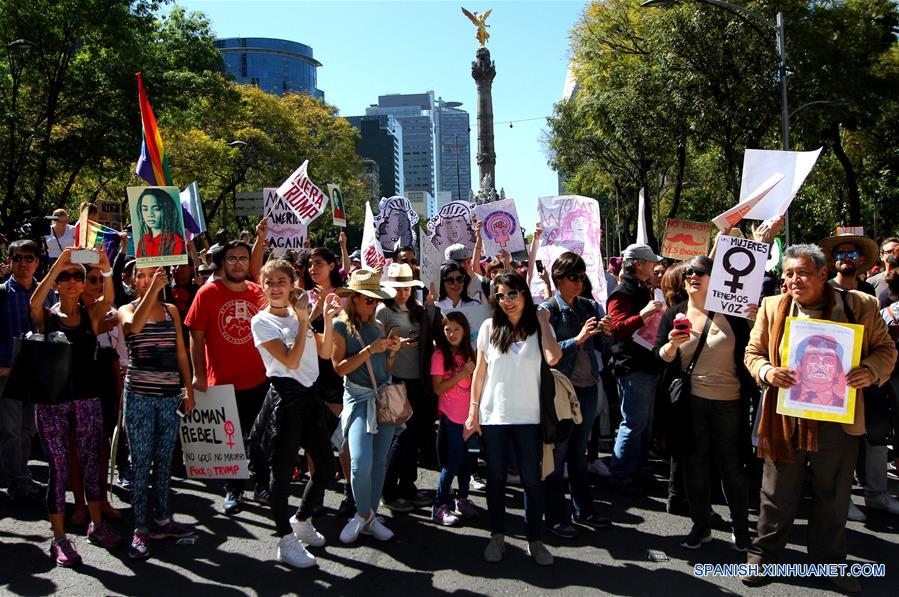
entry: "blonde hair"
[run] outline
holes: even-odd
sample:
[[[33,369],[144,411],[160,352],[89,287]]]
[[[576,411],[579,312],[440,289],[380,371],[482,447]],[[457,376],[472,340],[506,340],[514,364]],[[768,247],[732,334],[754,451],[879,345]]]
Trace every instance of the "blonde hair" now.
[[[281,272],[286,274],[291,280],[292,285],[296,280],[296,273],[292,264],[288,260],[277,258],[279,259],[272,259],[264,264],[260,271],[259,278],[260,282],[270,275],[275,272]]]
[[[375,322],[375,312],[373,311],[369,320],[363,321],[359,316],[356,310],[354,299],[358,296],[364,296],[359,293],[355,293],[349,296],[345,306],[339,317],[345,324],[350,335],[357,336],[361,336],[360,328],[364,325]]]

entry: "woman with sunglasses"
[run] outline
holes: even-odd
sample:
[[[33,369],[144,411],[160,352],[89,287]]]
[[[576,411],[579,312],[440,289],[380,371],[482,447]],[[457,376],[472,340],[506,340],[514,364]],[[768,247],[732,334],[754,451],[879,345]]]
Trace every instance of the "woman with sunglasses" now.
[[[540,540],[545,494],[541,478],[541,463],[543,451],[543,436],[540,413],[540,386],[541,358],[553,367],[559,360],[562,352],[549,322],[549,311],[542,310],[538,313],[524,278],[515,272],[504,272],[495,278],[493,318],[483,323],[477,341],[477,358],[472,384],[470,406],[464,434],[466,440],[475,433],[481,434],[487,463],[487,501],[491,538],[484,553],[485,561],[500,562],[505,552],[505,486],[510,443],[516,457],[525,494],[526,532],[529,553],[539,565],[551,565],[554,559]]]
[[[393,289],[381,287],[379,273],[360,268],[351,275],[348,287],[335,290],[338,296],[348,297],[343,314],[333,322],[334,334],[333,366],[337,374],[345,377],[341,421],[343,434],[350,447],[351,467],[350,481],[357,512],[340,533],[340,541],[346,544],[355,542],[361,534],[373,535],[377,540],[386,541],[392,538],[393,534],[376,515],[385,479],[388,452],[397,429],[396,425],[382,425],[377,422],[375,403],[378,389],[390,382],[386,352],[399,350],[401,343],[400,337],[387,337],[375,318],[375,312],[379,302],[394,297]],[[372,385],[373,375],[376,388]]]
[[[611,527],[610,520],[595,513],[588,479],[586,453],[588,438],[598,409],[599,399],[598,387],[600,367],[596,352],[602,350],[602,329],[600,322],[605,315],[604,311],[595,301],[580,296],[586,277],[586,264],[580,256],[572,252],[565,252],[555,259],[552,268],[552,279],[557,293],[539,307],[550,314],[550,322],[562,351],[562,356],[555,368],[571,380],[580,404],[583,421],[580,425],[575,425],[567,441],[554,444],[554,471],[546,479],[546,523],[552,533],[566,539],[574,538],[577,533],[572,524],[572,514],[576,522],[599,528]],[[570,509],[564,495],[569,484],[572,501]],[[562,476],[567,463],[568,481]]]
[[[662,387],[669,388],[672,377],[688,368],[697,350],[701,351],[692,371],[690,396],[673,407],[671,418],[675,430],[672,439],[674,453],[683,457],[685,488],[693,528],[680,544],[687,549],[697,549],[710,540],[711,488],[711,465],[713,458],[717,463],[731,515],[733,529],[732,540],[737,550],[746,552],[750,544],[748,525],[748,481],[745,458],[750,454],[749,397],[756,385],[745,369],[742,358],[749,338],[751,320],[707,311],[705,304],[713,262],[707,256],[692,258],[684,272],[687,300],[668,309],[661,319],[654,353],[668,368]],[[758,305],[750,305],[746,312],[754,320]]]
[[[471,339],[472,347],[476,346],[476,339],[482,323],[491,316],[491,310],[489,304],[482,304],[469,296],[468,290],[471,279],[465,268],[455,261],[447,261],[441,266],[440,277],[439,300],[435,301],[435,306],[439,308],[442,314],[446,314],[456,311],[463,313],[470,323],[472,335]]]
[[[71,262],[71,248],[66,248],[37,287],[30,301],[31,318],[42,333],[62,332],[73,346],[71,368],[73,379],[72,398],[53,404],[35,404],[36,426],[47,456],[50,472],[47,494],[47,506],[54,538],[49,552],[58,566],[73,566],[82,562],[73,541],[67,538],[64,527],[65,497],[69,471],[68,446],[69,431],[73,431],[84,477],[85,491],[90,519],[87,536],[89,542],[111,549],[121,543],[121,538],[102,522],[102,490],[99,466],[99,457],[103,431],[102,409],[95,382],[100,375],[95,358],[97,347],[97,333],[114,298],[111,266],[104,251],[100,250],[98,263],[103,279],[103,299],[89,306],[80,300],[86,278],[84,266]],[[48,309],[44,305],[52,286],[59,293],[59,303]]]

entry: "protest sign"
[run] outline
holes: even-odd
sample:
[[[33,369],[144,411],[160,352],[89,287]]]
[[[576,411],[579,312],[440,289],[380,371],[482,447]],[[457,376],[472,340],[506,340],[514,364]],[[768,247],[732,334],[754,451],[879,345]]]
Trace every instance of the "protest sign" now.
[[[838,227],[837,226],[835,236],[847,235],[860,236],[864,236],[864,226],[845,226],[843,227]]]
[[[707,310],[748,318],[746,311],[747,305],[758,305],[760,298],[764,273],[770,245],[738,237],[720,235],[710,279],[705,305]]]
[[[634,334],[632,338],[635,343],[649,350],[653,349],[655,345],[661,320],[664,310],[653,314],[645,320],[643,324]],[[653,300],[664,303],[664,293],[659,289],[655,289],[653,295]]]
[[[416,230],[418,226],[419,216],[408,199],[401,196],[393,196],[389,198],[381,198],[378,208],[378,214],[373,218],[378,240],[382,249],[393,252],[402,247],[415,247],[417,243]]]
[[[475,237],[470,216],[475,204],[465,201],[452,201],[440,208],[438,212],[427,224],[427,235],[442,257],[449,246],[459,243],[465,245],[468,249],[473,249],[475,242]]]
[[[525,250],[524,240],[520,230],[519,220],[514,200],[510,199],[498,201],[478,205],[474,208],[474,212],[483,223],[482,230],[482,240],[485,255],[489,257],[497,256],[502,249],[512,253]]]
[[[122,205],[119,201],[97,200],[95,203],[98,209],[97,222],[120,231],[123,226],[123,214]]]
[[[592,198],[574,195],[544,197],[538,198],[538,212],[543,232],[536,258],[541,260],[544,267],[550,270],[555,259],[564,252],[570,251],[582,256],[586,265],[586,273],[591,284],[594,298],[604,306],[606,302],[607,293],[600,246],[601,228],[600,212],[597,201]],[[543,285],[538,276],[534,276],[531,287],[533,296],[542,297]]]
[[[344,199],[339,185],[329,183],[327,186],[330,197],[333,223],[335,226],[346,227],[346,213]]]
[[[712,228],[711,224],[670,218],[666,221],[666,228],[662,243],[661,256],[683,261],[696,256],[708,255],[709,242]]]
[[[284,199],[297,215],[302,225],[307,226],[324,212],[328,206],[328,200],[324,193],[308,178],[308,160],[305,160],[301,166],[277,189],[277,194]]]
[[[132,238],[134,242],[138,268],[186,264],[188,260],[180,192],[177,187],[146,186],[148,187],[127,187],[132,227]]]
[[[366,201],[365,210],[365,215],[361,248],[362,267],[373,270],[384,265],[386,261],[383,250],[378,240],[374,223],[374,219],[370,203]]]
[[[784,179],[743,216],[747,219],[762,220],[770,220],[784,214],[806,178],[814,166],[823,148],[806,152],[780,151],[747,149],[744,156],[743,170],[739,203],[743,202],[774,174],[783,175]]]
[[[291,208],[285,199],[280,196],[275,188],[264,188],[263,193],[263,213],[267,214],[268,222],[266,233],[266,241],[268,248],[276,256],[284,255],[288,249],[303,249],[307,236],[307,226],[301,222],[295,211]]]
[[[249,472],[233,385],[210,386],[205,392],[194,391],[195,407],[191,412],[184,415],[181,420],[180,435],[184,464],[189,478],[210,479],[249,479]]]
[[[743,199],[734,206],[713,219],[713,223],[723,232],[727,232],[743,219],[755,206],[767,196],[769,192],[779,184],[784,178],[783,174],[775,173],[763,182]]]
[[[419,235],[420,248],[418,256],[421,276],[421,280],[430,291],[436,293],[434,297],[435,301],[439,295],[440,273],[440,268],[443,258],[428,238],[423,234]]]
[[[637,229],[636,242],[640,244],[648,244],[648,235],[646,226],[645,207],[645,188],[640,188],[638,196],[638,206]]]
[[[785,326],[783,341],[782,361],[786,367],[797,372],[797,384],[789,389],[779,389],[776,412],[785,415],[817,420],[844,423],[853,423],[855,413],[856,391],[847,384],[847,374],[860,363],[864,327],[860,325],[802,318],[788,317]]]

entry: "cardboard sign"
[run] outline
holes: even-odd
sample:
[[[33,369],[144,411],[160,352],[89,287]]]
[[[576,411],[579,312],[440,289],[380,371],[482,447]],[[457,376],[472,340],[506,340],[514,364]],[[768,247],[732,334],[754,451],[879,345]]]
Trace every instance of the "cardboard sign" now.
[[[393,196],[389,198],[381,198],[378,208],[378,215],[373,218],[374,225],[381,248],[387,251],[394,252],[401,247],[414,247],[418,244],[416,231],[418,227],[419,215],[415,212],[409,199],[401,196]]]
[[[188,259],[180,191],[177,187],[146,186],[148,187],[127,187],[134,245],[138,268],[186,264]]]
[[[447,248],[454,244],[463,244],[470,250],[474,248],[475,238],[471,220],[471,214],[475,204],[466,201],[452,201],[439,209],[437,214],[428,221],[427,228],[427,235],[442,257]]]
[[[746,307],[750,305],[757,305],[760,299],[764,273],[770,245],[743,238],[720,235],[705,303],[706,310],[747,318]]]
[[[361,249],[361,257],[362,267],[373,270],[384,265],[386,263],[384,252],[377,237],[372,210],[370,203],[366,201],[363,234]]]
[[[837,226],[835,236],[845,235],[864,236],[864,226],[846,226],[844,227],[838,227]]]
[[[710,236],[711,238],[712,224],[669,218],[666,223],[666,228],[662,243],[661,256],[684,261],[694,257],[708,255]]]
[[[503,249],[511,253],[525,250],[524,240],[520,230],[520,222],[513,198],[475,206],[474,212],[483,223],[481,230],[484,254],[489,257],[498,256]]]
[[[182,417],[179,437],[182,445],[183,459],[189,478],[208,479],[249,479],[249,472],[233,385],[209,387],[206,392],[195,391],[195,409]]]
[[[307,237],[307,227],[300,220],[296,213],[282,197],[278,195],[277,189],[266,187],[263,191],[263,213],[267,214],[268,222],[266,233],[266,241],[269,249],[276,256],[284,255],[288,249],[302,249]]]
[[[760,185],[734,206],[713,219],[714,224],[723,232],[729,231],[732,228],[751,212],[784,178],[783,174],[775,173],[765,180]]]
[[[332,221],[335,226],[346,227],[346,213],[344,200],[339,185],[329,183],[327,186],[330,197],[332,214]]]
[[[744,202],[754,191],[773,175],[778,174],[784,176],[783,181],[774,188],[745,215],[745,219],[764,220],[771,220],[784,214],[806,178],[814,166],[823,148],[817,150],[804,152],[747,149],[744,155],[743,171],[741,183],[740,203]]]
[[[782,362],[789,368],[797,372],[797,384],[789,389],[779,389],[776,412],[785,415],[817,420],[844,423],[853,423],[855,413],[856,391],[847,384],[847,374],[860,363],[864,326],[803,318],[787,317],[783,340]]]
[[[289,206],[296,214],[303,225],[307,226],[326,210],[328,205],[328,199],[325,195],[308,177],[308,160],[305,160],[301,166],[277,189],[277,194],[286,201]]]
[[[117,230],[121,230],[123,226],[123,212],[122,205],[119,201],[99,200],[95,202],[98,209],[97,222],[104,224],[109,227]]]

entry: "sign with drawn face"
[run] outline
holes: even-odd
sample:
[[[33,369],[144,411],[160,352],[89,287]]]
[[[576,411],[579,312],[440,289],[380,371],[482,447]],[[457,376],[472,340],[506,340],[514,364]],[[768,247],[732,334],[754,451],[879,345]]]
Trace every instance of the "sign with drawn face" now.
[[[587,275],[591,285],[594,298],[604,306],[607,299],[607,292],[601,254],[601,222],[598,202],[592,198],[574,195],[552,197],[541,197],[538,201],[538,212],[543,232],[536,258],[542,261],[544,267],[551,271],[552,264],[558,256],[565,252],[570,251],[580,255],[585,261]],[[534,296],[543,296],[543,284],[538,276],[534,276],[531,289]]]
[[[506,199],[476,206],[474,212],[483,223],[482,230],[482,239],[485,255],[489,257],[496,257],[503,249],[511,253],[525,250],[524,240],[520,232],[519,220],[514,200]]]
[[[445,254],[445,249],[454,244],[463,244],[469,249],[473,249],[475,244],[475,236],[472,225],[471,216],[475,204],[465,201],[453,201],[441,207],[437,214],[427,223],[427,235],[441,255]]]
[[[331,201],[332,219],[334,226],[346,227],[346,213],[344,199],[339,185],[329,183],[327,187],[329,191]]]
[[[719,238],[705,303],[706,309],[725,314],[748,318],[746,306],[759,304],[765,268],[770,245],[743,238],[720,235]]]
[[[249,479],[248,461],[246,457],[233,385],[210,386],[205,392],[195,391],[195,408],[191,412],[184,415],[181,421],[180,436],[184,464],[189,478],[198,479]]]
[[[385,250],[391,252],[403,247],[417,247],[417,235],[415,231],[419,221],[419,216],[413,208],[411,203],[407,198],[400,196],[393,196],[389,198],[382,198],[379,203],[378,213],[374,218],[374,224],[377,232],[377,236],[381,246]]]
[[[132,237],[134,241],[138,268],[186,264],[188,260],[182,209],[180,198],[180,190],[176,187],[147,186],[147,187],[127,187],[132,227]]]
[[[861,346],[864,330],[862,325],[840,323],[813,319],[787,317],[783,341],[782,362],[790,369],[796,372],[797,384],[791,388],[778,390],[777,413],[811,419],[844,423],[851,423],[854,419],[856,390],[848,386],[847,373],[860,364]]]

